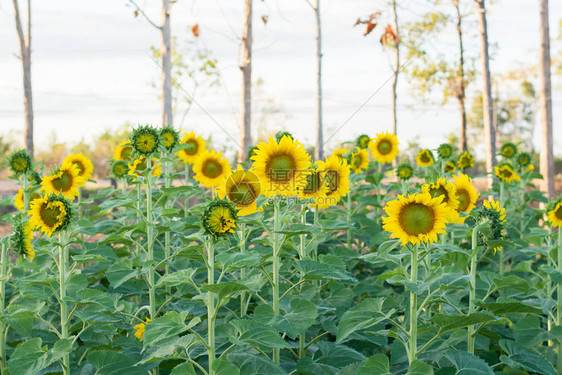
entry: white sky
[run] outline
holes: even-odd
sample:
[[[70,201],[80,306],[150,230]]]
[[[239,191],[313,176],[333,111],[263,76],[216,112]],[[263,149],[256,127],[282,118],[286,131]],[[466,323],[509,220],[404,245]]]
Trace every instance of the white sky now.
[[[160,76],[159,69],[149,57],[149,46],[159,46],[159,33],[141,17],[135,18],[126,0],[40,0],[32,1],[33,15],[32,45],[33,55],[32,73],[35,111],[35,143],[41,149],[41,142],[55,132],[58,140],[71,143],[90,139],[104,129],[118,126],[126,122],[158,124],[161,116],[158,91],[149,84]],[[270,98],[285,114],[270,119],[274,131],[282,126],[306,143],[313,143],[314,115],[314,20],[312,11],[303,0],[256,0],[254,10],[254,79],[261,78],[264,82],[262,100]],[[362,37],[363,27],[352,27],[356,19],[386,6],[385,0],[322,0],[322,11],[324,51],[324,109],[325,139],[392,75],[387,56],[381,51],[377,36]],[[199,22],[201,31],[200,41],[214,53],[223,78],[221,87],[197,91],[196,99],[234,138],[238,139],[241,75],[238,65],[238,39],[242,26],[242,0],[179,0],[172,10],[172,33],[180,39],[190,38],[187,27]],[[537,58],[539,16],[537,0],[496,0],[488,11],[489,37],[494,48],[493,73],[535,63]],[[21,64],[14,56],[19,53],[11,0],[0,0],[0,134],[15,134],[23,130]],[[452,101],[443,106],[438,103],[422,103],[402,77],[399,88],[399,139],[402,144],[418,136],[424,146],[437,146],[448,133],[458,131],[460,122],[456,102]],[[333,137],[334,141],[350,140],[363,132],[371,135],[391,128],[390,87],[389,83]],[[232,150],[236,147],[204,112],[194,106],[183,126],[213,139]],[[562,86],[558,77],[553,94],[555,140],[562,136]],[[423,0],[400,0],[402,19],[413,20],[429,8]],[[562,1],[550,0],[551,36],[556,36],[562,13]],[[476,29],[467,30],[468,54],[477,57],[479,45]],[[454,35],[441,41],[433,47],[442,53],[457,53]],[[138,0],[152,18],[159,22],[159,0]],[[555,141],[555,153],[561,154],[562,141]],[[269,22],[264,26],[259,18],[268,14]],[[479,81],[470,88],[480,89]],[[191,82],[182,82],[187,90]]]

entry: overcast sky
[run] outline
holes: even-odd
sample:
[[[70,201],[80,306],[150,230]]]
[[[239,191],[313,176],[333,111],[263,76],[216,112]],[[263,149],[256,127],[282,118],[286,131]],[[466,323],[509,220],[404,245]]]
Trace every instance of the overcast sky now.
[[[149,47],[159,45],[159,33],[141,17],[135,18],[127,0],[59,0],[39,1],[32,1],[33,15],[32,45],[33,53],[32,73],[35,111],[35,142],[38,148],[54,131],[60,141],[75,143],[83,139],[87,141],[104,129],[118,126],[126,122],[158,124],[161,116],[158,92],[150,83],[159,81],[159,67],[150,59]],[[392,75],[387,55],[381,51],[377,36],[362,37],[363,28],[353,28],[356,19],[388,6],[381,0],[322,0],[324,55],[324,104],[325,138],[333,137],[327,148],[333,148],[336,142],[353,138],[362,133],[373,135],[377,132],[391,129],[390,82],[384,84]],[[263,79],[259,109],[276,106],[281,113],[266,118],[273,131],[283,127],[306,143],[313,143],[314,115],[314,19],[312,11],[304,0],[256,0],[254,11],[254,79]],[[182,127],[214,138],[214,142],[226,144],[232,151],[236,147],[213,121],[217,122],[237,140],[240,108],[241,73],[238,67],[238,40],[242,27],[242,0],[178,0],[172,11],[172,33],[181,40],[193,39],[187,28],[197,22],[200,26],[199,45],[207,47],[217,59],[222,78],[220,86],[195,92],[196,100],[212,118],[195,106],[186,117]],[[490,40],[494,50],[493,73],[500,73],[521,66],[532,65],[538,60],[539,14],[536,0],[497,0],[490,6],[488,19]],[[402,78],[399,89],[399,139],[402,144],[419,136],[422,145],[437,146],[447,134],[458,131],[460,121],[456,103],[422,102]],[[22,132],[23,124],[21,65],[15,57],[19,52],[11,0],[0,0],[0,134]],[[556,78],[553,96],[555,139],[562,137],[562,96],[560,78]],[[424,0],[401,0],[401,18],[407,21],[413,20],[429,9]],[[550,0],[551,35],[556,37],[562,14],[562,1]],[[476,28],[466,30],[468,54],[477,57],[479,45]],[[454,34],[434,45],[435,51],[447,54],[456,53]],[[159,20],[159,0],[137,0],[151,18]],[[379,92],[351,119],[352,114],[380,87]],[[192,88],[192,82],[185,80],[180,83],[189,92]],[[555,142],[555,153],[560,154],[562,142]],[[269,16],[267,26],[259,20],[263,14]],[[472,92],[482,86],[479,81],[471,86]],[[383,23],[389,20],[389,14],[383,13]]]

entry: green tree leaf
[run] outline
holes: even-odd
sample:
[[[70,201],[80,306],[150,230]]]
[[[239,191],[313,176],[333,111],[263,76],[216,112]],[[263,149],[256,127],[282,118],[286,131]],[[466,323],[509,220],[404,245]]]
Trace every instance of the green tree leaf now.
[[[367,299],[361,302],[356,306],[347,311],[342,317],[337,329],[337,341],[338,343],[342,341],[354,332],[368,328],[388,318],[394,311],[394,309],[386,313],[382,313],[382,305],[383,301],[382,297],[377,299]]]

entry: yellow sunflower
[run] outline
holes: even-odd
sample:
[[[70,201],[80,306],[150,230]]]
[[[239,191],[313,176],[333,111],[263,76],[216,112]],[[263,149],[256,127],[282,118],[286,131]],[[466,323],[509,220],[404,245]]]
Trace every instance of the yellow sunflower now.
[[[32,161],[31,157],[27,151],[23,149],[16,151],[9,155],[8,160],[8,164],[11,170],[18,176],[22,174],[22,173],[26,173],[32,170]]]
[[[213,150],[203,150],[196,159],[193,165],[194,179],[208,188],[216,187],[224,184],[226,177],[231,174],[231,169],[228,160],[222,156],[222,153],[218,153]]]
[[[112,163],[111,167],[111,171],[112,175],[118,178],[122,178],[127,175],[129,171],[129,168],[128,163],[122,160],[117,160]]]
[[[342,197],[346,196],[350,189],[350,184],[349,175],[351,171],[345,159],[341,159],[336,156],[332,156],[323,161],[318,161],[318,169],[325,171],[325,183],[328,189],[326,196],[321,203],[319,198],[319,201],[317,205],[318,209],[324,209],[337,204]]]
[[[219,199],[215,199],[209,203],[202,217],[202,224],[206,233],[213,237],[218,237],[226,235],[230,233],[235,233],[238,217],[233,204],[225,200]]]
[[[93,170],[93,165],[91,161],[85,156],[81,153],[67,156],[63,161],[63,165],[68,164],[74,165],[78,170],[79,177],[83,177],[84,183],[91,178]]]
[[[476,203],[479,196],[475,188],[472,184],[469,176],[465,174],[454,175],[453,177],[456,188],[456,194],[458,198],[459,204],[456,210],[459,214],[462,212],[467,213],[471,212],[474,208]],[[459,223],[463,223],[467,216],[459,216],[452,222]]]
[[[129,138],[130,144],[138,155],[150,155],[156,152],[161,144],[159,131],[155,128],[149,125],[140,126],[133,130],[133,131]]]
[[[368,135],[364,134],[362,134],[356,138],[356,146],[360,148],[367,148],[369,145],[369,141],[370,143],[371,139]]]
[[[162,128],[160,132],[160,140],[162,145],[166,150],[171,151],[179,142],[179,134],[174,128],[170,126],[165,126],[167,127]]]
[[[219,198],[223,199],[226,197],[231,202],[235,204],[235,208],[238,210],[238,216],[243,216],[258,212],[256,200],[261,195],[261,184],[259,179],[255,173],[251,171],[245,171],[239,164],[237,170],[231,173],[227,178],[224,185],[217,186],[217,191]],[[264,210],[260,207],[259,212]]]
[[[310,207],[316,207],[322,204],[325,200],[327,196],[328,190],[328,186],[326,182],[326,171],[318,168],[318,161],[314,164],[316,168],[311,168],[307,176],[306,175],[307,181],[306,186],[299,190],[299,197],[305,199],[314,199],[314,203],[311,204]]]
[[[115,150],[114,155],[114,159],[117,160],[131,161],[132,159],[132,153],[133,149],[130,145],[128,140],[124,140],[119,144]]]
[[[494,171],[497,178],[501,181],[507,182],[510,183],[516,181],[521,181],[520,177],[517,173],[512,167],[509,163],[504,163],[497,165],[494,167]]]
[[[369,148],[374,159],[381,163],[389,163],[393,162],[397,155],[399,151],[398,146],[398,141],[397,137],[393,134],[386,132],[377,134],[375,139],[369,142]]]
[[[467,151],[465,151],[459,155],[457,162],[458,167],[463,170],[472,167],[474,164],[474,159],[472,155]]]
[[[423,167],[430,166],[434,164],[434,157],[432,152],[428,149],[423,149],[417,154],[416,159],[418,166]]]
[[[41,231],[50,237],[54,232],[66,229],[71,221],[72,211],[69,201],[60,195],[52,194],[43,198],[34,199],[31,203],[28,215],[31,216],[30,222],[34,227],[38,227]]]
[[[190,133],[186,133],[180,144],[185,145],[185,148],[177,152],[177,154],[180,159],[186,163],[190,164],[194,163],[196,158],[205,150],[205,142],[201,136],[196,136],[193,131]]]
[[[298,194],[298,190],[303,187],[306,183],[307,170],[311,164],[309,155],[304,149],[303,145],[296,140],[292,140],[290,136],[284,135],[278,143],[271,137],[268,142],[262,142],[257,145],[258,149],[252,159],[254,161],[252,169],[262,182],[263,194],[267,197],[272,197],[276,195],[287,196],[294,196]]]
[[[135,176],[142,176],[147,167],[146,156],[141,156],[128,165],[129,170],[128,174]],[[153,169],[152,172],[152,176],[160,176],[162,173],[162,169],[161,164],[156,158],[151,158],[151,165]]]
[[[448,161],[445,163],[444,170],[444,171],[448,173],[453,172],[457,170],[457,167],[454,161]]]
[[[33,239],[33,233],[34,225],[28,221],[18,220],[13,227],[13,233],[10,239],[11,247],[17,254],[25,256],[31,261],[34,259],[35,253],[31,242]]]
[[[554,228],[555,227],[562,227],[562,198],[558,198],[555,202],[553,202],[547,210],[547,216],[548,220]]]
[[[22,212],[24,212],[25,211],[24,206],[24,201],[23,188],[20,188],[18,192],[14,198],[14,204],[17,209]],[[37,193],[33,193],[33,195],[27,199],[31,201],[42,196],[41,195]],[[31,189],[31,186],[28,188]]]
[[[404,162],[399,164],[396,168],[395,173],[398,178],[403,181],[406,181],[413,177],[413,168],[408,162]]]
[[[449,210],[449,214],[446,218],[450,221],[458,216],[457,210],[459,206],[459,200],[457,196],[456,187],[453,183],[448,181],[444,178],[439,178],[436,182],[424,184],[422,187],[422,192],[430,194],[432,198],[443,197],[442,201],[446,206]]]
[[[402,245],[410,244],[431,243],[437,242],[439,234],[445,233],[445,229],[449,212],[446,203],[442,202],[442,196],[433,198],[429,193],[418,193],[409,196],[399,195],[397,199],[388,202],[384,209],[388,216],[383,218],[383,229],[392,234],[392,238],[397,238],[401,241]]]
[[[349,157],[350,161],[350,166],[354,173],[359,174],[368,167],[369,161],[369,154],[367,149],[361,148],[358,147]]]
[[[337,156],[339,158],[343,158],[344,156],[344,155],[349,151],[343,148],[338,148],[333,151],[332,156]]]
[[[72,201],[79,193],[78,187],[83,186],[87,180],[84,177],[80,176],[78,168],[73,164],[68,163],[63,165],[50,176],[45,176],[42,181],[41,191],[45,194],[61,194]]]
[[[485,200],[483,203],[483,210],[477,219],[487,219],[490,224],[491,230],[489,237],[493,240],[498,240],[503,238],[504,225],[506,222],[506,215],[505,208],[501,207],[501,203],[497,201],[493,200]],[[502,250],[502,246],[498,246],[493,248],[494,254],[498,251]]]
[[[517,153],[518,152],[517,147],[516,145],[510,142],[505,142],[507,143],[503,144],[500,150],[500,154],[504,157],[506,158],[510,158],[514,157]]]
[[[138,338],[136,339],[142,340],[144,335],[145,329],[147,324],[151,322],[151,319],[147,318],[145,318],[145,322],[144,323],[140,323],[136,325],[133,327],[135,330],[134,336]]]

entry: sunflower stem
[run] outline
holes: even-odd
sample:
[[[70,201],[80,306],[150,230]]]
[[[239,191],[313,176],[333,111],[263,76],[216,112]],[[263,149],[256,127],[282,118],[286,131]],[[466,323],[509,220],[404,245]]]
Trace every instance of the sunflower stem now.
[[[123,197],[126,196],[127,193],[126,178],[124,177],[121,178],[121,183],[122,193]]]
[[[209,368],[208,375],[214,375],[214,371],[215,349],[215,321],[216,317],[215,304],[215,294],[209,291],[208,291],[207,295],[208,299],[207,304],[208,333],[208,366]],[[214,285],[214,245],[210,238],[207,242],[207,263],[208,279],[207,281],[208,285]]]
[[[6,283],[8,276],[8,263],[7,246],[5,242],[6,241],[2,241],[1,249],[0,270],[0,312],[1,316],[4,316],[5,304],[5,289]],[[3,375],[6,373],[6,340],[8,328],[7,324],[1,321],[0,322],[0,373]]]
[[[475,309],[474,302],[476,287],[476,279],[477,257],[478,234],[480,229],[479,224],[473,229],[472,236],[472,246],[471,257],[470,272],[469,295],[469,306],[468,313],[473,314]],[[467,350],[470,354],[474,354],[474,325],[468,326],[467,346]]]
[[[147,168],[148,172],[146,185],[145,189],[146,193],[146,204],[147,240],[147,260],[149,264],[148,274],[149,294],[149,305],[150,319],[153,320],[156,318],[156,306],[154,284],[155,275],[154,264],[151,263],[154,259],[153,246],[153,239],[152,194],[152,179],[151,175],[152,173],[151,168]],[[147,165],[151,166],[151,156],[147,156]]]
[[[171,163],[167,160],[165,162],[165,187],[170,189],[171,185]],[[169,259],[171,251],[170,240],[170,232],[166,231],[164,235],[165,236],[164,249],[164,253],[165,259]],[[169,274],[170,270],[169,262],[165,262],[165,275]],[[170,205],[170,199],[166,199],[164,206],[165,209],[169,209]],[[164,156],[168,159],[170,153],[166,152]]]
[[[189,173],[190,167],[188,163],[185,163],[185,168],[184,172],[185,178],[185,185],[188,186],[189,184]],[[185,197],[185,205],[184,216],[187,217],[189,209],[189,197]]]
[[[274,315],[278,316],[280,311],[279,304],[280,300],[279,295],[280,279],[279,275],[280,261],[279,257],[280,255],[280,244],[279,240],[280,222],[279,214],[280,206],[280,198],[276,196],[274,204],[274,217],[273,250],[273,289],[272,301],[273,307]],[[278,365],[280,362],[280,348],[273,348],[273,362]]]
[[[409,343],[409,350],[408,355],[409,363],[412,364],[417,358],[417,319],[418,315],[417,308],[417,296],[415,292],[410,292],[410,320]],[[410,280],[413,284],[417,284],[418,276],[418,245],[414,245],[411,250],[411,271]]]
[[[562,285],[558,284],[556,288],[557,299],[556,320],[556,325],[560,326],[562,323]],[[558,272],[562,272],[562,227],[559,227],[558,230]],[[562,374],[562,342],[558,341],[558,375]]]
[[[59,289],[60,311],[60,315],[61,333],[60,338],[64,340],[69,338],[68,331],[68,325],[69,321],[68,316],[68,307],[66,302],[67,284],[68,256],[68,245],[67,247],[68,237],[64,231],[59,234]],[[70,375],[70,359],[68,353],[63,356],[62,368],[64,375]]]
[[[246,230],[245,223],[241,223],[240,226],[239,237],[240,241],[239,243],[240,253],[244,253],[246,244]],[[246,294],[243,290],[240,295],[240,318],[242,319],[246,314]],[[244,280],[246,276],[245,268],[240,268],[240,280]]]
[[[299,256],[301,260],[305,258],[305,241],[306,237],[304,233],[299,236],[300,238],[300,252]],[[307,207],[305,204],[301,204],[301,224],[305,225],[306,223],[306,219]]]
[[[24,208],[24,212],[27,216],[28,213],[29,203],[29,194],[28,190],[29,184],[29,178],[26,172],[23,175],[23,183],[22,181],[23,189],[23,198]]]
[[[351,190],[348,194],[347,205],[346,204],[347,218],[347,222],[351,224],[352,212],[352,197]],[[347,246],[350,250],[352,243],[352,237],[351,228],[347,228]],[[378,197],[378,193],[377,191],[377,195]]]

